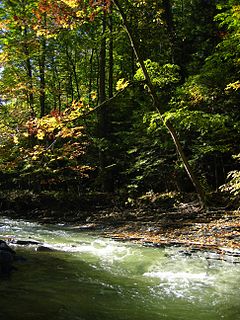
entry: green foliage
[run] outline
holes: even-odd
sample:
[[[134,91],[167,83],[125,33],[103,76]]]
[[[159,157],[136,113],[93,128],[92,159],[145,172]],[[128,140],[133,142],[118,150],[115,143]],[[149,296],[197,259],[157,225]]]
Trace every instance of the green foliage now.
[[[228,173],[227,180],[228,180],[227,183],[226,183],[220,187],[220,190],[225,192],[229,192],[233,199],[234,199],[240,196],[240,171],[238,170],[233,170]],[[235,159],[240,163],[240,154],[237,155],[232,157]]]
[[[183,109],[172,110],[164,114],[165,121],[170,120],[174,121],[182,130],[189,131],[193,131],[198,133],[202,136],[205,136],[209,134],[213,134],[225,136],[229,131],[228,126],[229,122],[231,121],[229,115],[214,114],[206,113],[202,111],[194,110],[190,110],[186,108],[181,108]]]
[[[180,78],[179,74],[179,70],[180,70],[178,66],[173,64],[166,64],[162,66],[160,66],[158,62],[153,62],[149,59],[145,61],[144,62],[147,70],[151,80],[154,85],[162,89],[163,89],[179,82]],[[134,79],[138,81],[144,81],[145,79],[142,71],[140,67],[136,72]]]
[[[239,81],[240,71],[240,46],[239,42],[240,30],[240,21],[239,16],[240,6],[235,4],[230,2],[230,3],[220,7],[221,10],[225,9],[226,10],[216,15],[215,19],[219,24],[220,29],[219,34],[223,40],[219,42],[213,55],[209,56],[204,67],[204,69],[208,77],[215,78],[215,84],[222,88],[232,82]],[[212,83],[214,81],[212,78]]]
[[[215,20],[219,22],[219,26],[221,27],[225,27],[230,31],[236,31],[236,35],[239,34],[240,24],[240,5],[236,3],[238,2],[236,1],[230,1],[224,5],[219,4],[217,7],[220,11],[224,10],[223,12],[216,15]]]
[[[1,104],[0,109],[0,172],[8,177],[9,185],[21,185],[43,189],[74,187],[77,191],[80,184],[84,188],[87,177],[99,169],[99,151],[104,153],[107,168],[111,173],[116,190],[138,195],[150,192],[162,192],[174,190],[192,190],[179,160],[173,143],[159,114],[153,111],[151,98],[142,90],[145,80],[141,69],[137,63],[124,29],[120,27],[120,19],[116,10],[109,11],[110,1],[97,1],[92,8],[87,1],[68,0],[56,1],[31,0],[23,2],[3,0],[0,7],[0,62],[1,66],[0,77]],[[238,137],[240,128],[239,101],[240,77],[240,54],[239,35],[240,31],[239,4],[236,0],[218,1],[218,6],[212,1],[174,1],[168,13],[165,1],[120,1],[139,45],[139,49],[164,111],[163,120],[172,122],[179,136],[188,159],[207,189],[217,189],[225,180],[227,172],[231,172],[225,190],[236,196],[239,192],[239,174],[230,155],[239,153]],[[101,109],[92,110],[99,102],[99,61],[101,45],[103,38],[106,42],[105,90],[107,97],[126,88]],[[99,112],[106,112],[107,125],[101,124],[107,135],[99,137]],[[105,34],[102,28],[103,8],[105,12],[107,24]],[[111,70],[110,44],[113,40],[113,65]],[[44,116],[40,118],[42,97],[45,104]],[[126,79],[134,80],[131,87]],[[91,188],[96,188],[95,178]]]

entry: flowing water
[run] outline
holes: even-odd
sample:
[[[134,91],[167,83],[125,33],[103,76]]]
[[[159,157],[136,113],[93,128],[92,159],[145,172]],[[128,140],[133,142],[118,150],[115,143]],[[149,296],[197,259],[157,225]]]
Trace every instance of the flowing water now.
[[[33,239],[44,243],[57,250],[50,252],[35,251],[35,246],[16,247],[17,254],[25,257],[26,261],[16,262],[17,271],[14,271],[10,279],[0,279],[0,320],[130,320],[240,320],[240,265],[220,261],[208,260],[202,254],[196,254],[193,258],[182,255],[179,248],[172,248],[162,249],[145,247],[130,243],[123,243],[103,238],[95,233],[80,231],[70,227],[59,226],[45,226],[24,221],[0,218],[0,237],[8,236],[19,239]]]

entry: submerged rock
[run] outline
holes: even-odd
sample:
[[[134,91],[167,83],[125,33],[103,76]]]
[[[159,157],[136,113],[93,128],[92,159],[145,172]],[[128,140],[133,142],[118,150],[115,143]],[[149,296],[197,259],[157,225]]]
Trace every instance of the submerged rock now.
[[[27,246],[34,245],[41,245],[42,243],[38,241],[34,240],[16,240],[14,243],[14,244],[19,245]]]
[[[36,251],[45,252],[49,252],[56,251],[56,250],[49,247],[47,247],[42,245],[38,247],[37,246]]]

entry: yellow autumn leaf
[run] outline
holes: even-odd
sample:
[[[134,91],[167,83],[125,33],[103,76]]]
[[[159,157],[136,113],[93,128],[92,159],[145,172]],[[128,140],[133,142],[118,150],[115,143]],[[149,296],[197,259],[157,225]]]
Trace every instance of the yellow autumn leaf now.
[[[97,94],[94,90],[92,93],[91,91],[91,98],[92,100],[96,100],[97,96]]]
[[[72,135],[72,131],[66,127],[65,127],[59,132],[59,136],[63,137],[61,138],[66,138],[71,136]]]
[[[57,35],[55,34],[50,34],[50,33],[46,35],[46,39],[51,39],[52,38],[56,39]]]
[[[78,1],[74,0],[62,0],[62,2],[63,2],[68,5],[68,6],[72,8],[76,8],[78,5]]]
[[[0,62],[3,63],[8,61],[8,53],[2,52],[0,54]]]
[[[237,81],[233,83],[230,83],[226,86],[225,91],[235,90],[236,91],[240,89],[240,81]]]
[[[43,140],[45,136],[45,134],[42,130],[38,130],[37,137],[39,140]]]
[[[76,16],[79,18],[83,18],[85,15],[84,11],[82,10],[80,10],[76,12]]]
[[[36,36],[39,37],[45,35],[45,31],[42,29],[38,30],[37,29]]]
[[[129,85],[129,81],[128,81],[123,78],[121,79],[119,79],[116,85],[116,90],[119,91],[124,89]]]
[[[19,140],[17,136],[14,136],[13,138],[13,142],[16,144],[20,143],[19,142]]]

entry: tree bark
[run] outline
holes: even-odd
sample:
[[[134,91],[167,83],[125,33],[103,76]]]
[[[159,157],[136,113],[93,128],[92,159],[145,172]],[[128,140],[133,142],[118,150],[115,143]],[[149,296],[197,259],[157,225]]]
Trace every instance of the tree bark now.
[[[166,24],[168,34],[169,38],[171,51],[171,55],[172,63],[176,62],[175,61],[175,32],[174,27],[172,10],[171,1],[169,0],[163,0],[162,5],[163,5],[164,13],[164,17]]]
[[[26,64],[27,76],[29,83],[29,91],[28,95],[29,105],[31,110],[32,116],[35,116],[34,105],[33,85],[32,64],[31,63],[29,49],[27,40],[28,32],[27,28],[28,27],[24,26],[24,53],[26,57],[25,62]]]
[[[72,67],[73,74],[75,82],[77,94],[77,99],[79,100],[81,99],[81,95],[79,86],[78,79],[77,71],[75,62],[74,62],[72,57],[68,50],[68,47],[66,43],[66,54],[69,62]]]
[[[110,7],[109,24],[110,37],[109,42],[109,81],[108,79],[109,85],[109,93],[108,95],[110,99],[113,95],[113,59],[113,27],[112,10],[112,6]]]
[[[106,90],[106,29],[107,25],[106,16],[106,12],[103,13],[102,28],[102,35],[100,51],[99,62],[99,105],[106,101],[106,95],[107,97]],[[104,149],[99,148],[99,164],[100,170],[99,175],[99,179],[101,187],[104,192],[113,192],[113,185],[111,175],[111,173],[108,168],[109,164],[109,150],[104,148]],[[109,142],[109,127],[110,127],[108,110],[106,108],[102,108],[98,110],[98,137],[105,142]]]
[[[92,49],[89,63],[90,67],[89,78],[89,86],[88,93],[89,91],[88,95],[89,103],[90,104],[92,100],[91,97],[92,90],[93,80],[93,61],[94,53],[94,49]]]
[[[52,56],[52,68],[54,83],[55,92],[54,93],[55,104],[54,108],[56,111],[57,107],[60,114],[62,108],[61,95],[61,81],[59,75],[58,69],[55,60],[54,56]]]
[[[106,15],[104,12],[103,16],[102,27],[102,35],[100,51],[99,64],[99,102],[101,103],[106,100],[106,87],[105,89],[106,83],[106,73],[105,75],[106,69],[106,37],[105,39],[106,33]]]
[[[42,117],[44,116],[46,111],[45,98],[46,98],[45,89],[46,85],[45,80],[45,71],[46,49],[46,40],[43,38],[41,41],[41,50],[39,60],[39,65],[40,83],[40,116]]]
[[[118,0],[113,0],[113,2],[117,8],[123,21],[124,25],[136,57],[138,61],[144,75],[146,83],[149,89],[155,107],[160,116],[161,116],[162,120],[170,134],[175,145],[177,151],[183,163],[185,169],[194,186],[199,197],[199,200],[202,207],[205,207],[205,193],[199,181],[195,175],[182,148],[181,143],[177,134],[175,130],[170,121],[164,121],[162,115],[161,104],[153,84],[151,80],[143,60],[138,49],[138,43],[135,39],[132,32],[126,16],[122,7]]]

